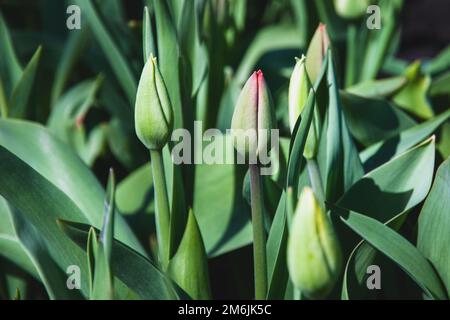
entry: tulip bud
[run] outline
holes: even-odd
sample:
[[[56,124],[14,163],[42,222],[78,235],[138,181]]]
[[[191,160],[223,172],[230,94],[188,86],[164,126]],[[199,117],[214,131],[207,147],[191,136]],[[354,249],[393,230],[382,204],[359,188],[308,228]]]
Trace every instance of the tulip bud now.
[[[308,76],[305,65],[305,56],[301,56],[303,57],[297,61],[290,79],[288,96],[289,95],[288,101],[289,107],[289,120],[291,133],[293,132],[295,125],[300,114],[302,113],[309,95],[312,85]],[[309,131],[304,150],[304,154],[305,158],[310,159],[315,157],[317,153],[319,143],[320,121],[320,117],[317,109],[315,105],[314,113],[314,117]]]
[[[315,83],[320,73],[324,58],[328,49],[330,42],[328,34],[326,30],[326,25],[320,23],[313,36],[308,48],[306,58],[306,67],[309,76],[312,83]]]
[[[156,62],[156,58],[151,55],[144,66],[139,83],[137,91],[135,109],[135,127],[136,133],[141,142],[150,150],[161,150],[167,142],[172,131],[173,121],[172,108],[168,93],[163,79]]]
[[[308,76],[306,71],[305,62],[305,56],[303,55],[300,59],[296,58],[296,63],[290,79],[288,95],[289,113],[289,119],[290,129],[292,133],[296,123],[299,116],[303,110],[308,97],[309,91],[312,87]]]
[[[293,284],[307,297],[313,299],[319,299],[324,298],[329,294],[338,278],[341,270],[341,250],[331,222],[323,208],[318,202],[313,192],[309,187],[305,187],[302,192],[291,224],[287,252],[287,258],[289,273]]]
[[[270,131],[273,127],[272,104],[270,93],[260,69],[252,74],[245,84],[237,100],[231,124],[231,133],[236,150],[242,155],[247,156],[251,159],[257,157],[259,153],[268,149],[270,138]]]
[[[354,19],[358,18],[362,16],[366,13],[367,8],[371,2],[368,0],[334,0],[334,5],[337,15],[343,18],[348,19]]]

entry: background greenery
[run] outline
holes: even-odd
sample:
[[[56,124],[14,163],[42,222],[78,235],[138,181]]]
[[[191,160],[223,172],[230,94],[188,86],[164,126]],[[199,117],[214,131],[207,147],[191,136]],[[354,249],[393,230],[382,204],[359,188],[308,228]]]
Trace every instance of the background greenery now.
[[[91,225],[101,230],[104,197],[109,168],[113,167],[116,174],[116,219],[112,263],[116,280],[116,298],[176,298],[179,294],[150,260],[154,257],[155,239],[153,189],[147,150],[137,141],[134,130],[134,103],[138,80],[143,64],[142,18],[144,5],[149,7],[149,34],[145,42],[156,54],[172,100],[176,126],[192,130],[193,120],[202,120],[205,127],[229,128],[235,101],[243,84],[254,69],[262,69],[273,96],[278,126],[283,137],[278,174],[264,180],[269,239],[269,268],[275,280],[271,282],[270,297],[290,297],[283,246],[286,238],[284,208],[280,208],[287,168],[292,162],[289,151],[297,137],[290,137],[287,104],[288,82],[296,57],[304,53],[319,22],[325,23],[333,44],[336,79],[331,80],[337,90],[324,96],[337,95],[342,103],[334,107],[346,118],[344,129],[326,128],[350,143],[342,149],[344,179],[328,200],[348,213],[340,215],[343,223],[337,226],[340,237],[350,243],[345,245],[347,267],[331,298],[421,298],[423,293],[439,298],[448,298],[448,244],[450,163],[443,161],[450,156],[450,47],[439,29],[430,30],[431,46],[423,49],[423,31],[414,29],[415,20],[402,26],[413,6],[406,1],[378,1],[382,9],[382,30],[368,31],[364,19],[346,20],[337,16],[331,1],[282,0],[264,1],[215,0],[93,1],[87,0],[0,1],[0,105],[2,112],[0,130],[0,298],[11,299],[19,287],[22,298],[79,298],[89,296],[89,278],[83,275],[81,292],[65,290],[65,268],[72,264],[81,265],[82,274],[89,274],[85,251]],[[253,294],[250,211],[245,190],[246,167],[228,165],[172,167],[166,147],[165,158],[172,210],[180,213],[174,224],[179,244],[186,224],[188,208],[193,208],[208,255],[212,297],[217,298],[251,298]],[[378,263],[383,271],[383,290],[373,294],[364,289],[365,265]],[[82,8],[82,30],[70,31],[66,28],[66,5],[74,3]],[[331,173],[329,163],[323,163],[324,175]],[[400,249],[390,244],[407,240]],[[352,159],[361,164],[351,166]]]

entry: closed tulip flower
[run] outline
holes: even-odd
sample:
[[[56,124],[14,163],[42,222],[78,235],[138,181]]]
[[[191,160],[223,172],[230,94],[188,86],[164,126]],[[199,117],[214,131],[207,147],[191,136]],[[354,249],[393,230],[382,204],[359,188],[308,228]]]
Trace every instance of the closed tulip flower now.
[[[157,65],[156,58],[151,56],[148,60],[143,69],[139,83],[136,97],[135,110],[135,127],[136,133],[141,142],[150,150],[161,150],[167,142],[172,131],[173,123],[173,113],[171,104],[165,84]]]
[[[291,133],[293,132],[298,118],[303,111],[311,89],[312,85],[306,70],[305,61],[305,56],[302,56],[296,63],[290,79],[288,96],[289,116],[289,121]],[[320,116],[316,107],[314,110],[314,116],[307,139],[304,150],[304,154],[305,158],[310,159],[314,158],[317,153],[319,141],[320,125]]]
[[[261,70],[252,74],[245,84],[238,98],[234,112],[231,125],[233,140],[236,150],[242,155],[249,156],[250,159],[257,157],[259,153],[268,148],[270,139],[270,131],[273,127],[272,104],[270,94]]]
[[[287,255],[289,274],[294,285],[305,295],[309,298],[316,299],[325,298],[330,292],[334,286],[339,276],[341,269],[341,252],[339,244],[334,232],[333,226],[328,216],[310,188],[306,187],[302,192],[292,221],[288,243]]]
[[[311,81],[314,85],[318,77],[326,54],[330,43],[329,37],[326,29],[326,25],[320,23],[313,36],[307,50],[306,59],[306,68]]]
[[[341,17],[347,19],[354,19],[358,18],[362,16],[366,13],[367,8],[371,2],[368,0],[334,0],[334,5],[336,13]]]

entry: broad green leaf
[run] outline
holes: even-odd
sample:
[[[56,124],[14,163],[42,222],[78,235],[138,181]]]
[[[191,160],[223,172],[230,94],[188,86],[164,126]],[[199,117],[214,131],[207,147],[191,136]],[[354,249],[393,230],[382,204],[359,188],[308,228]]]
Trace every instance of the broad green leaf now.
[[[122,283],[132,290],[129,295],[137,294],[142,299],[155,299],[160,300],[177,299],[178,296],[170,281],[152,262],[142,255],[115,239],[113,243],[111,262],[113,266],[113,271],[116,277],[115,280],[121,280],[114,283],[116,287]],[[89,232],[91,226],[83,224],[61,220],[57,220],[59,225],[67,236],[79,246],[75,248],[79,247],[85,251]],[[117,298],[128,298],[126,297],[115,297]],[[84,256],[87,257],[83,251]]]
[[[327,201],[335,201],[357,180],[363,175],[364,171],[355,146],[349,132],[344,116],[340,99],[336,75],[331,51],[329,49],[328,56],[328,61],[327,80],[329,96],[329,103],[321,140],[321,147],[325,149],[323,153],[319,152],[318,158],[320,166],[325,191]]]
[[[91,0],[76,0],[75,3],[80,6],[81,10],[86,18],[93,33],[97,41],[109,62],[112,69],[114,71],[115,75],[127,97],[130,105],[134,105],[135,97],[137,89],[137,84],[136,79],[126,58],[120,50],[118,46],[114,41],[109,31],[103,22]]]
[[[409,128],[413,127],[416,123],[414,120],[401,110],[393,106],[385,100],[362,97],[341,91],[340,95],[342,100],[344,114],[347,121],[348,127],[353,137],[363,145],[368,146],[375,143],[392,137]]]
[[[189,210],[188,218],[184,234],[179,246],[175,254],[169,263],[169,273],[174,281],[193,299],[207,299],[211,298],[211,293],[209,281],[208,260],[200,231],[192,210]]]
[[[349,227],[374,247],[396,263],[415,281],[430,298],[437,299],[446,299],[447,297],[439,277],[427,259],[421,254],[419,250],[404,238],[393,230],[380,222],[374,219],[356,212],[352,211],[341,210],[339,213],[341,220]]]
[[[431,82],[430,76],[420,74],[421,64],[418,60],[407,68],[406,75],[408,81],[405,87],[396,94],[393,98],[393,102],[397,104],[400,107],[423,119],[429,119],[434,116],[432,107],[428,101],[427,96]]]
[[[450,110],[448,110],[443,113],[427,121],[401,132],[397,135],[384,141],[381,141],[366,148],[360,153],[360,157],[364,165],[365,170],[369,171],[379,166],[407,150],[408,149],[422,141],[431,135],[446,121],[450,118]]]
[[[267,296],[268,299],[283,299],[288,280],[288,272],[286,263],[287,237],[288,233],[286,211],[286,194],[284,191],[280,198],[279,203],[267,240],[267,263],[269,284]]]
[[[10,221],[2,221],[10,224],[12,233],[9,235],[4,234],[0,235],[2,246],[2,254],[23,268],[44,285],[50,299],[72,299],[80,298],[78,292],[68,290],[66,284],[66,273],[57,266],[48,252],[47,247],[42,237],[33,225],[23,218],[22,214],[12,207],[1,197],[2,215],[7,215]],[[10,240],[9,244],[3,240]]]
[[[128,175],[127,177],[118,184],[116,194],[116,203],[119,210],[123,215],[137,215],[145,213],[148,214],[154,214],[153,187],[153,182],[150,163],[147,163],[142,166]]]
[[[83,270],[85,263],[80,251],[64,241],[65,237],[57,227],[55,219],[59,218],[87,223],[100,226],[102,213],[104,192],[96,179],[68,147],[58,140],[54,138],[41,126],[21,121],[7,120],[0,120],[0,139],[2,163],[0,170],[0,179],[10,183],[1,183],[0,193],[34,225],[46,241],[50,254],[64,271],[68,265],[77,264]],[[144,251],[129,228],[119,216],[116,222],[116,237],[140,252]],[[86,280],[82,287],[86,294]]]
[[[433,176],[435,153],[435,145],[434,138],[430,138],[416,147],[411,149],[365,175],[352,186],[342,197],[338,202],[339,206],[358,212],[365,214],[384,223],[415,206],[425,199],[431,185]]]
[[[40,46],[36,51],[31,59],[28,64],[23,71],[19,80],[13,90],[12,95],[9,102],[9,109],[8,113],[10,117],[22,118],[26,115],[27,109],[29,105],[29,100],[34,83],[36,73],[41,55],[42,49]]]
[[[210,258],[241,247],[250,243],[252,238],[252,231],[250,221],[250,210],[246,205],[242,195],[242,188],[245,171],[242,167],[230,164],[211,164],[203,163],[196,166],[193,206],[193,210],[200,228],[207,252]],[[221,136],[217,138],[219,143],[225,148],[224,155],[230,156],[234,162],[234,151],[229,136]]]
[[[362,299],[366,299],[370,297],[376,298],[377,292],[368,289],[367,284],[368,273],[367,272],[369,266],[374,264],[374,261],[377,255],[377,250],[365,241],[363,240],[354,248],[349,257],[345,267],[341,297],[343,300]],[[404,214],[398,215],[389,222],[384,224],[396,231],[399,229],[406,219],[409,211]]]
[[[348,92],[354,95],[370,98],[384,98],[389,97],[397,92],[406,85],[407,81],[406,77],[402,76],[398,76],[396,77],[388,78],[384,79],[368,80],[358,83],[352,86],[345,89]]]
[[[445,286],[448,294],[450,294],[450,271],[448,267],[450,260],[450,255],[448,250],[450,221],[450,159],[448,159],[438,168],[432,188],[426,200],[419,216],[418,229],[418,237],[417,244],[418,248],[423,254],[433,265],[436,270],[439,274]]]

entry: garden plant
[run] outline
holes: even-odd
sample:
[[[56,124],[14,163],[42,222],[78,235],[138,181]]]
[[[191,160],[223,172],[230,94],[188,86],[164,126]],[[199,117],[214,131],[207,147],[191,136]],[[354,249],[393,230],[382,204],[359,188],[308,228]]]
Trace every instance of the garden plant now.
[[[289,300],[320,299],[449,299],[450,287],[450,45],[435,55],[409,61],[398,56],[402,35],[401,17],[408,4],[401,0],[248,0],[72,0],[0,1],[0,299],[225,299]]]

